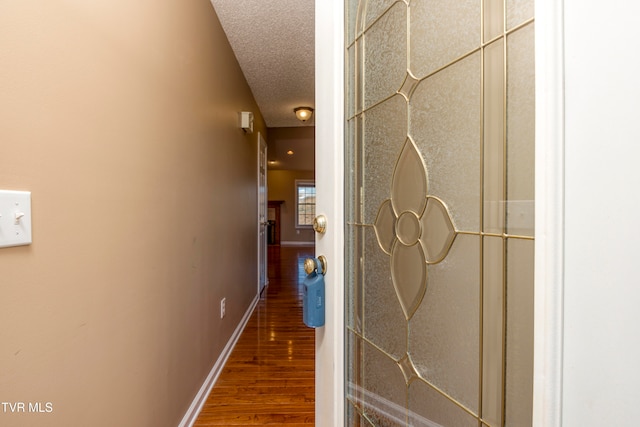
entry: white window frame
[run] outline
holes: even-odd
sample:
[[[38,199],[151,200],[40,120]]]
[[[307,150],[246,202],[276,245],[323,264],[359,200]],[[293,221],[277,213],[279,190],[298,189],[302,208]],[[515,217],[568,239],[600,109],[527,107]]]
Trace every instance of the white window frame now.
[[[312,224],[299,224],[299,203],[298,192],[299,187],[306,187],[313,186],[315,190],[315,180],[295,180],[295,228],[298,229],[308,229],[312,228]],[[316,205],[314,201],[314,209]]]

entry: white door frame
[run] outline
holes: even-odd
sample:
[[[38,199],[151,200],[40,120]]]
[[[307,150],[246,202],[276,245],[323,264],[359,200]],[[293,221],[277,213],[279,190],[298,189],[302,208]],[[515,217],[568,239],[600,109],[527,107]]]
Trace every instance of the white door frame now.
[[[533,426],[560,426],[562,422],[562,353],[564,209],[564,154],[563,15],[564,5],[562,0],[535,0],[536,18],[536,152],[535,197],[536,203],[535,244],[534,372]],[[316,2],[316,177],[318,213],[324,213],[330,219],[327,234],[316,239],[316,252],[327,256],[329,265],[326,299],[326,326],[316,331],[316,426],[344,426],[344,258],[343,155],[344,127],[344,0],[321,0]]]
[[[316,56],[315,60],[316,92],[316,162],[315,166],[317,202],[316,214],[323,214],[328,218],[327,233],[322,236],[316,235],[316,255],[326,255],[328,266],[326,277],[326,303],[325,326],[316,330],[316,405],[315,424],[320,427],[340,427],[344,425],[344,239],[343,175],[344,107],[344,0],[316,0],[315,5]]]
[[[564,127],[564,41],[563,36],[564,0],[535,0],[536,123],[535,154],[535,242],[534,365],[533,426],[562,426],[562,373],[564,269]]]

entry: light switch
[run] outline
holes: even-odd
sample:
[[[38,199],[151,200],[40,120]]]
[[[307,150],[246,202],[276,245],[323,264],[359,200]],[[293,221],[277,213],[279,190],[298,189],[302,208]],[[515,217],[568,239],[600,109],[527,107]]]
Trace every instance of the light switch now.
[[[31,193],[26,191],[18,191],[0,190],[0,248],[5,247],[28,245],[32,243],[31,222]]]

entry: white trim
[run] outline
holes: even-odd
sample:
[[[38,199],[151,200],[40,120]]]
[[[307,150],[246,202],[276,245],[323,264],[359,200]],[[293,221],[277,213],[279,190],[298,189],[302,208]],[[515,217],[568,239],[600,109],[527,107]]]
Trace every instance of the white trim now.
[[[227,343],[221,354],[198,392],[189,408],[180,423],[178,427],[192,427],[196,420],[210,393],[222,371],[223,368],[252,314],[259,300],[259,296],[257,294],[255,298],[241,320],[239,324]]]
[[[535,220],[535,292],[534,315],[534,363],[533,426],[553,427],[562,425],[563,330],[564,264],[564,127],[564,29],[563,18],[564,0],[539,0],[535,2],[536,20],[535,40],[536,84],[536,121]]]
[[[316,155],[315,176],[317,192],[316,213],[325,215],[328,221],[327,232],[323,235],[316,234],[316,254],[327,256],[328,266],[326,277],[326,301],[325,326],[316,329],[316,425],[320,427],[342,427],[344,423],[345,390],[344,385],[344,106],[344,0],[323,1],[315,1],[316,95]]]
[[[312,241],[281,241],[280,245],[283,246],[314,246],[316,242]]]

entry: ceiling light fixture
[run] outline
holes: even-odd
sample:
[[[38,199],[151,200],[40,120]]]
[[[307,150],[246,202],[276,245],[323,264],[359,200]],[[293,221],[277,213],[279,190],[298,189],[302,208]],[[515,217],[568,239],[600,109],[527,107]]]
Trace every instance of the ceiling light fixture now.
[[[291,155],[295,154],[294,153],[292,150],[288,150],[286,154]]]
[[[296,116],[300,121],[305,122],[311,118],[314,110],[310,107],[298,107],[294,109]]]

